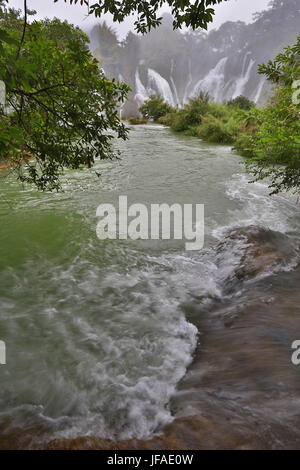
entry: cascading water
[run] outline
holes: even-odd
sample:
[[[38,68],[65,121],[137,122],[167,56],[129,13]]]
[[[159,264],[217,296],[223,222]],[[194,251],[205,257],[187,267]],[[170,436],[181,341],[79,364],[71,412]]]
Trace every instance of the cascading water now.
[[[217,64],[204,78],[198,81],[193,90],[191,96],[196,96],[200,91],[204,91],[208,92],[215,101],[223,101],[223,96],[222,91],[225,85],[225,69],[228,59],[227,57],[223,57]]]
[[[171,81],[174,88],[174,96],[169,84],[159,73],[152,69],[147,69],[147,84],[145,87],[143,84],[140,77],[139,71],[137,68],[135,75],[135,87],[136,91],[135,98],[139,104],[143,103],[148,99],[151,94],[156,94],[162,97],[165,101],[175,107],[179,102],[176,89],[175,83]]]
[[[277,265],[266,275],[290,273],[290,297],[297,294],[299,283],[292,273],[297,263],[299,239],[299,206],[290,196],[269,197],[265,184],[249,185],[238,158],[229,147],[207,145],[196,139],[175,136],[161,125],[136,126],[128,141],[121,144],[122,160],[96,162],[96,169],[101,175],[101,180],[90,170],[68,172],[63,180],[64,193],[55,194],[38,193],[30,188],[21,189],[12,179],[1,185],[0,302],[0,337],[7,342],[8,364],[0,368],[0,429],[5,441],[14,443],[17,435],[45,441],[55,438],[91,435],[113,439],[148,438],[172,420],[175,412],[171,405],[176,400],[176,409],[181,409],[184,417],[192,413],[185,395],[191,388],[197,396],[204,390],[196,384],[206,371],[213,370],[217,363],[213,362],[205,370],[199,365],[185,394],[176,391],[195,355],[198,332],[202,333],[201,319],[209,306],[217,309],[225,302],[230,302],[229,311],[234,316],[237,308],[244,308],[243,292],[256,299],[257,295],[252,283],[228,288],[228,280],[241,260],[239,250],[224,250],[224,254],[217,253],[215,247],[217,241],[222,239],[226,230],[240,225],[259,224],[279,232],[294,258]],[[186,252],[181,240],[103,240],[96,239],[96,207],[105,201],[116,205],[120,194],[127,195],[129,203],[205,203],[206,240],[204,249],[197,252]],[[209,401],[221,389],[217,384],[212,393],[208,390]],[[272,395],[280,387],[279,380],[272,386]],[[237,369],[243,375],[243,362],[239,361]],[[274,332],[274,340],[277,345],[280,338]],[[248,332],[245,328],[238,332],[240,336]],[[284,406],[276,406],[279,411],[284,414]],[[224,392],[233,393],[229,384]],[[202,339],[200,335],[200,360]],[[215,377],[222,380],[222,373]],[[287,379],[284,386],[291,386]]]
[[[188,62],[188,80],[186,84],[183,99],[183,103],[184,105],[188,103],[189,99],[189,95],[190,87],[193,81],[192,72],[192,67],[191,60],[189,57]]]
[[[225,71],[229,59],[226,57],[222,58],[209,72],[192,87],[193,79],[191,60],[188,61],[188,75],[182,99],[179,95],[173,75],[174,65],[172,61],[169,83],[156,71],[152,69],[148,69],[148,78],[146,86],[142,83],[138,69],[136,72],[135,85],[136,93],[135,98],[139,104],[143,103],[152,94],[158,94],[167,102],[172,105],[180,107],[188,102],[191,97],[195,97],[201,90],[208,92],[216,102],[222,102],[244,94],[250,79],[254,67],[256,62],[253,58],[249,58],[252,52],[248,51],[244,56],[240,75],[237,79],[231,78],[225,81]],[[255,102],[259,101],[265,81],[264,77],[260,82],[252,98]]]
[[[253,97],[254,102],[257,103],[261,97],[262,91],[266,82],[264,78],[262,78],[259,84]]]
[[[152,69],[148,69],[147,74],[147,86],[145,87],[142,82],[140,76],[138,68],[135,75],[135,87],[136,91],[135,98],[139,104],[143,103],[148,99],[151,94],[156,94],[162,97],[165,101],[173,106],[178,105],[178,97],[176,97],[176,88],[173,80],[173,85],[175,88],[174,99],[173,93],[169,84],[161,75]]]
[[[179,98],[175,82],[173,76],[174,68],[175,64],[174,63],[174,59],[172,59],[171,63],[171,67],[170,80],[173,90],[173,95],[175,99],[176,104],[179,108],[181,104]]]
[[[247,24],[240,22],[226,22],[219,29],[210,31],[207,35],[199,32],[192,33],[186,30],[183,34],[171,30],[172,19],[164,16],[162,27],[152,32],[153,41],[145,36],[136,36],[136,40],[125,48],[120,45],[112,51],[114,61],[101,55],[101,40],[105,45],[105,37],[98,39],[96,55],[109,76],[117,77],[120,70],[134,91],[129,100],[136,101],[128,106],[128,113],[136,112],[139,105],[147,99],[151,93],[159,94],[163,99],[171,104],[179,107],[185,104],[202,89],[209,92],[215,101],[224,102],[243,94],[253,101],[263,104],[267,101],[268,93],[262,93],[269,89],[266,79],[257,73],[258,64],[262,64],[274,59],[276,55],[286,47],[294,43],[299,33],[299,9],[296,0],[286,0],[287,6],[284,2],[280,2],[261,13],[254,21]],[[95,27],[91,42],[96,46],[95,40],[100,31]],[[138,79],[134,78],[138,66],[141,75]],[[280,34],[273,34],[280,23]],[[174,38],[165,42],[164,37]]]
[[[136,91],[135,98],[139,105],[143,104],[149,97],[148,93],[142,82],[140,78],[139,71],[137,68],[135,75],[135,89]]]
[[[154,70],[150,68],[148,70],[148,87],[156,91],[165,101],[173,106],[175,106],[175,102],[171,88],[169,84],[166,79],[162,77],[159,73]]]
[[[236,83],[235,90],[232,95],[232,99],[233,99],[239,96],[243,95],[246,86],[250,78],[250,75],[256,60],[250,59],[248,66],[247,65],[248,56],[252,54],[249,52],[245,55],[241,76],[237,79]]]

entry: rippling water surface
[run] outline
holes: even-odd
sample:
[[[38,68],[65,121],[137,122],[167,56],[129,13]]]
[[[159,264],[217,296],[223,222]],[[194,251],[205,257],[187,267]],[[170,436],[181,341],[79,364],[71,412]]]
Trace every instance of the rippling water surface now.
[[[129,141],[121,144],[122,160],[96,163],[99,179],[93,169],[67,173],[63,181],[64,192],[59,194],[39,193],[34,190],[20,188],[12,178],[5,179],[1,174],[0,231],[0,338],[7,344],[7,366],[0,366],[0,428],[4,437],[17,429],[30,433],[38,440],[90,435],[116,439],[147,438],[173,419],[175,412],[188,413],[186,402],[178,388],[202,343],[201,313],[219,305],[237,306],[253,287],[246,283],[228,291],[226,281],[238,261],[238,253],[226,252],[221,266],[217,261],[215,246],[230,227],[258,224],[283,234],[292,248],[289,261],[277,269],[283,276],[293,271],[297,265],[300,220],[298,203],[289,196],[269,197],[265,184],[250,184],[238,157],[228,147],[207,145],[195,139],[175,136],[166,128],[148,125],[132,128]],[[96,208],[102,202],[117,203],[119,195],[128,195],[128,203],[205,203],[206,240],[202,252],[186,252],[181,241],[99,241],[96,236]],[[284,280],[296,294],[298,286],[295,275]],[[191,390],[197,380],[186,385]]]

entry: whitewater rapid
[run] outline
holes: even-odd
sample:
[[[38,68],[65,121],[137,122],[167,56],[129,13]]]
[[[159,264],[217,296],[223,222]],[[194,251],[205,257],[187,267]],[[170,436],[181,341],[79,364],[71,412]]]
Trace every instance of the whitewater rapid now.
[[[297,202],[288,196],[269,197],[266,184],[249,184],[240,159],[229,147],[207,145],[194,138],[175,137],[165,127],[152,125],[132,128],[128,142],[121,144],[122,157],[120,161],[98,162],[95,169],[102,174],[100,180],[92,170],[68,172],[63,179],[64,192],[57,194],[38,193],[30,188],[21,189],[12,179],[2,182],[0,263],[0,331],[7,344],[8,365],[0,368],[0,426],[4,434],[14,427],[32,433],[40,440],[91,435],[114,439],[148,438],[174,419],[170,402],[201,344],[201,334],[188,307],[194,302],[203,306],[222,301],[232,295],[226,291],[226,279],[239,261],[239,253],[226,253],[228,260],[222,270],[214,248],[229,228],[258,224],[286,235],[297,246],[300,221]],[[185,251],[182,241],[99,241],[96,236],[96,208],[100,202],[116,202],[120,194],[127,194],[131,202],[204,203],[205,208],[206,237],[204,250],[196,253]],[[294,252],[290,265],[281,268],[293,270],[298,260],[298,251]]]

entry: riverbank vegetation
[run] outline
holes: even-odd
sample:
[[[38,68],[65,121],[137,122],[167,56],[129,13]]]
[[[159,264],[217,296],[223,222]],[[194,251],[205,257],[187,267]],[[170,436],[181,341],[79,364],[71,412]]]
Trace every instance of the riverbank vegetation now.
[[[144,118],[149,117],[156,122],[170,127],[173,131],[182,133],[186,135],[198,137],[208,142],[228,144],[234,144],[239,136],[247,120],[249,112],[255,108],[255,104],[245,97],[240,96],[225,104],[216,103],[212,101],[208,93],[204,92],[200,92],[198,96],[190,100],[183,108],[179,109],[172,108],[168,105],[158,96],[153,96],[140,107],[140,111]]]
[[[143,116],[170,127],[173,131],[200,138],[205,141],[215,143],[230,144],[243,156],[248,170],[254,177],[255,181],[268,178],[271,195],[283,191],[290,190],[298,192],[300,188],[300,43],[300,37],[295,45],[287,48],[272,61],[259,67],[259,73],[264,74],[274,86],[273,96],[269,103],[263,108],[257,108],[248,98],[240,96],[224,104],[214,103],[206,92],[201,92],[181,109],[172,109],[157,96],[153,96],[139,108]]]
[[[270,103],[264,109],[251,110],[247,115],[244,132],[241,132],[236,142],[236,148],[247,157],[246,163],[249,171],[254,175],[255,180],[261,180],[269,177],[271,193],[275,194],[281,191],[291,190],[298,193],[300,189],[300,36],[295,45],[287,48],[272,61],[259,67],[259,72],[266,75],[267,79],[275,86],[274,95]]]
[[[147,124],[149,119],[141,117],[137,116],[131,116],[133,117],[129,117],[128,120],[129,124],[134,125],[138,125]]]
[[[29,11],[24,0],[24,16],[17,10],[8,7],[8,0],[0,0],[0,82],[6,86],[6,103],[0,106],[0,164],[16,166],[20,181],[33,183],[40,189],[59,189],[59,176],[65,167],[74,169],[84,166],[91,167],[96,158],[109,158],[114,156],[113,137],[127,138],[127,128],[119,117],[119,109],[130,89],[127,85],[107,78],[89,51],[87,35],[78,28],[57,19],[34,21],[34,12]],[[241,96],[222,104],[213,102],[207,93],[202,92],[181,109],[175,109],[154,95],[141,108],[142,118],[131,118],[130,124],[146,123],[147,118],[170,126],[173,131],[195,136],[212,143],[230,144],[241,154],[246,157],[246,165],[256,180],[270,178],[271,193],[290,189],[298,191],[300,186],[299,94],[300,82],[300,38],[296,45],[288,48],[273,61],[259,68],[259,72],[265,75],[275,86],[273,99],[262,109],[257,109],[251,101]],[[159,2],[151,2],[151,7],[145,5],[142,9],[126,3],[124,9],[109,0],[92,6],[89,11],[98,17],[104,10],[113,12],[115,21],[121,22],[134,10],[139,15],[134,28],[139,32],[145,32],[159,25],[162,19],[157,16]],[[214,11],[211,7],[223,0],[207,0],[200,13],[195,16],[195,7],[186,1],[184,16],[180,2],[173,2],[173,28],[184,26],[205,28],[212,19]],[[89,4],[83,0],[81,4]]]
[[[115,154],[112,143],[114,134],[125,140],[128,133],[124,124],[119,118],[119,106],[124,100],[129,89],[128,85],[107,79],[88,49],[89,38],[78,28],[57,19],[40,21],[28,20],[35,13],[25,9],[25,17],[21,17],[21,12],[6,6],[6,2],[0,0],[0,79],[6,88],[5,102],[0,107],[0,159],[6,164],[12,164],[18,172],[20,181],[33,183],[40,189],[60,189],[59,176],[64,168],[76,169],[82,166],[90,167],[96,158],[112,158]]]
[[[177,132],[181,132],[186,135],[198,137],[206,141],[214,143],[233,144],[239,132],[240,127],[243,120],[246,116],[245,103],[248,109],[255,105],[246,98],[241,97],[226,104],[222,104],[211,102],[209,95],[202,91],[197,97],[190,100],[189,103],[179,110],[175,110],[158,119],[157,122],[170,126],[173,131]]]

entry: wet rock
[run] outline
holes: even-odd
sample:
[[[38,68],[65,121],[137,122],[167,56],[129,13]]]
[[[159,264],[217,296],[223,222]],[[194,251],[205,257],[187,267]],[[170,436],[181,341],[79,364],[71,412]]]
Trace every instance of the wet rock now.
[[[65,439],[55,440],[51,442],[44,448],[48,450],[180,450],[185,449],[189,450],[214,449],[242,449],[259,448],[258,444],[253,441],[254,435],[245,432],[242,426],[238,428],[232,425],[231,433],[228,433],[228,428],[230,424],[227,419],[223,418],[215,420],[210,417],[200,416],[189,416],[191,417],[179,418],[164,428],[163,433],[148,440],[129,440],[116,442],[94,437],[82,437],[75,439]]]
[[[297,252],[297,247],[295,247],[293,240],[287,236],[279,232],[273,231],[257,225],[250,225],[252,226],[240,227],[233,229],[227,233],[223,241],[218,244],[217,249],[218,264],[221,268],[232,260],[236,260],[233,266],[233,271],[234,275],[238,280],[242,280],[255,277],[260,274],[270,272],[280,265],[282,266],[287,264]]]
[[[60,439],[45,444],[44,448],[49,449],[141,450],[250,449],[300,449],[300,416],[299,409],[300,378],[299,369],[291,363],[291,344],[297,336],[300,322],[300,293],[296,290],[291,291],[287,283],[280,284],[280,288],[273,292],[273,301],[265,292],[264,283],[255,290],[249,290],[246,298],[240,300],[239,304],[233,306],[231,300],[210,312],[202,313],[199,317],[199,330],[203,333],[200,346],[195,356],[194,361],[178,388],[178,393],[172,398],[170,406],[176,419],[162,430],[159,434],[148,440],[131,440],[115,442],[95,437],[82,437],[75,439]],[[224,320],[234,307],[235,318],[234,327],[224,329]],[[294,280],[295,286],[300,283],[300,269]]]

